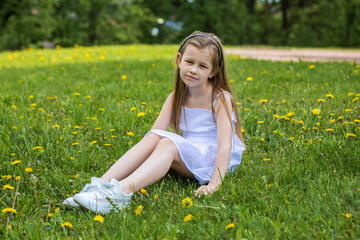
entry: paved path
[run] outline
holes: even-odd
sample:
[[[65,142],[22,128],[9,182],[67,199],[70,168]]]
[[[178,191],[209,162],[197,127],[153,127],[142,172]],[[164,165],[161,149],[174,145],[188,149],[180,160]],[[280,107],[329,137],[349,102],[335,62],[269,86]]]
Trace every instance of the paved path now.
[[[235,54],[245,58],[251,58],[268,60],[277,61],[289,60],[294,61],[299,61],[301,58],[301,61],[352,61],[360,63],[360,50],[335,50],[313,49],[287,49],[265,48],[251,48],[246,47],[242,48],[229,48],[225,49],[225,54]]]

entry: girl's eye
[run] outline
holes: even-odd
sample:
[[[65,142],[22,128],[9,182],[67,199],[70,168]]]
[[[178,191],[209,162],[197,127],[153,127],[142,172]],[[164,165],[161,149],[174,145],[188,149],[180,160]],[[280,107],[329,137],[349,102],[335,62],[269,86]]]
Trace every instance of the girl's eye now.
[[[199,65],[203,68],[208,68],[204,65]]]
[[[192,61],[188,60],[185,61],[188,63],[192,63]]]

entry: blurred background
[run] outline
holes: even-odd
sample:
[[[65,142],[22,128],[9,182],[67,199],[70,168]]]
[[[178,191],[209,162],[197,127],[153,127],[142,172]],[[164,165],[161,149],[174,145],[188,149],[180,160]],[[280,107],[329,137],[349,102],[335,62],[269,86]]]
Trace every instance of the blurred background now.
[[[183,38],[195,30],[213,32],[220,36],[226,45],[259,45],[309,47],[325,47],[354,48],[360,46],[360,0],[0,0],[0,50],[14,50],[28,48],[53,48],[57,45],[64,47],[71,47],[75,44],[86,46],[91,45],[105,45],[138,43],[157,44],[180,43]]]

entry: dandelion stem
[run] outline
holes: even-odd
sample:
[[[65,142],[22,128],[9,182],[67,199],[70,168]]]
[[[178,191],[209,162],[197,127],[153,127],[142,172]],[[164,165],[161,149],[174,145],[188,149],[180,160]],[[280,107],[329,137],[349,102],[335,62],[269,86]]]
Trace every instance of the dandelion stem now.
[[[14,199],[12,207],[14,209],[16,197],[18,192],[19,185],[18,184],[15,192]]]
[[[208,208],[217,209],[221,209],[219,207],[211,206],[207,206],[194,204],[194,206],[204,208]]]
[[[33,185],[34,183],[34,189],[36,201],[38,207],[39,217],[39,222],[41,222],[41,219],[40,208],[37,196],[36,186],[36,182],[34,180]]]

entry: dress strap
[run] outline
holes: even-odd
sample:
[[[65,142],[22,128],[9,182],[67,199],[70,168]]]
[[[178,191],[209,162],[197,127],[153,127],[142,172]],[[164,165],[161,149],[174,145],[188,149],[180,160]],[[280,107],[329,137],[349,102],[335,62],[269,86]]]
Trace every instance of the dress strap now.
[[[216,95],[214,100],[213,103],[213,109],[214,107],[216,102],[219,96],[224,93],[228,94],[230,97],[231,99],[232,97],[232,95],[227,91],[224,91],[220,92]]]

